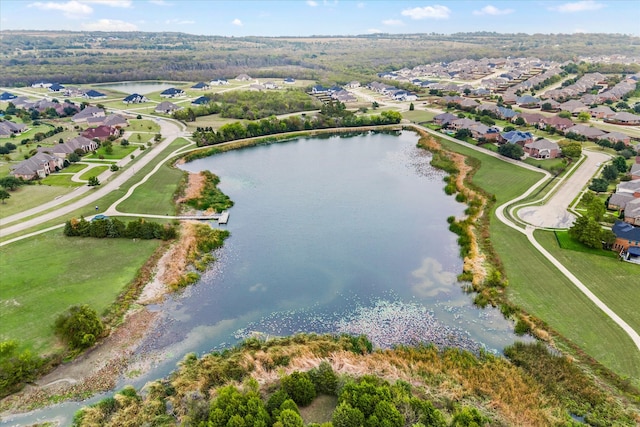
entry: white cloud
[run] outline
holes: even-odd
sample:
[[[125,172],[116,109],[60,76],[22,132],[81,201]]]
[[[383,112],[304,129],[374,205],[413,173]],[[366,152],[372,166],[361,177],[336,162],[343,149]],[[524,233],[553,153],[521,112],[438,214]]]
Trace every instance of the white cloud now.
[[[95,22],[85,23],[82,24],[82,29],[89,31],[135,31],[139,28],[134,24],[119,20],[101,19]]]
[[[307,0],[306,4],[312,7],[314,7],[318,6],[318,5],[317,1],[313,0]]]
[[[473,13],[475,15],[488,15],[497,16],[510,14],[514,12],[514,10],[512,9],[499,9],[492,5],[488,5],[479,10],[474,10]]]
[[[389,26],[400,26],[404,24],[402,20],[394,19],[389,19],[382,21],[383,24]]]
[[[402,16],[407,16],[415,20],[419,20],[427,18],[432,19],[448,19],[451,13],[451,11],[448,7],[440,5],[434,5],[432,6],[418,7],[410,9],[406,9],[401,12]]]
[[[76,17],[85,15],[89,15],[94,12],[91,7],[87,5],[74,0],[65,3],[49,2],[44,3],[42,2],[38,2],[29,4],[28,7],[33,7],[41,10],[54,11],[60,11],[64,13],[66,17]]]
[[[367,33],[372,34],[382,33],[382,31],[378,29],[372,28],[371,28],[367,30]]]
[[[365,3],[361,2],[357,3],[357,8],[360,8],[361,9],[365,7]]]
[[[128,8],[132,7],[132,1],[130,0],[82,0],[83,2],[88,3],[100,4],[105,6],[114,7],[124,8]]]
[[[149,3],[160,6],[172,6],[172,3],[170,3],[164,0],[148,0],[149,2]]]
[[[601,3],[591,0],[580,1],[571,3],[567,3],[556,6],[550,7],[549,10],[552,10],[565,13],[569,13],[585,11],[592,11],[601,9],[605,7],[605,4]]]
[[[232,24],[236,26],[241,26],[239,27],[243,26],[243,24],[241,20],[237,18],[232,21]]]

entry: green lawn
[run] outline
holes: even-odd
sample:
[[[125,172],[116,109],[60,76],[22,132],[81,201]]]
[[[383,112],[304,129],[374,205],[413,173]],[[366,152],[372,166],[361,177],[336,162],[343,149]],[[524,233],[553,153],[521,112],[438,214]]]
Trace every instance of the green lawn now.
[[[491,240],[503,263],[509,281],[508,294],[510,299],[528,312],[543,320],[552,328],[579,346],[601,363],[624,377],[633,378],[636,385],[640,385],[640,355],[629,337],[553,266],[531,245],[523,234],[503,224],[493,215],[490,232]],[[474,182],[497,197],[497,205],[512,199],[524,191],[541,176],[532,171],[528,171],[460,146],[444,141],[444,145],[464,154],[470,155],[481,160],[482,165],[474,178]],[[610,258],[573,251],[562,251],[565,255],[558,258],[591,288],[594,279],[593,291],[597,293],[596,288],[619,280],[624,283],[630,282],[640,274],[640,270],[636,265],[625,266]],[[628,295],[624,302],[621,294],[616,294],[620,299],[611,297],[605,301],[615,311],[622,315],[626,313],[632,301],[639,301],[638,290]],[[545,233],[552,242],[556,241],[553,233]],[[602,264],[609,265],[612,270],[602,270]],[[628,290],[628,285],[622,284],[619,288]],[[544,234],[536,233],[543,240]]]
[[[57,173],[53,173],[48,176],[42,180],[42,184],[49,186],[72,187],[76,187],[81,186],[86,184],[83,183],[75,182],[71,180],[72,175],[61,174]]]
[[[48,353],[58,347],[52,329],[55,317],[74,304],[88,304],[99,313],[104,312],[135,275],[138,269],[150,256],[161,242],[155,240],[105,239],[79,238],[68,238],[61,235],[63,230],[59,229],[30,238],[0,248],[0,275],[3,279],[0,289],[0,302],[2,306],[2,321],[0,325],[0,339],[15,339],[39,353]]]
[[[101,146],[97,151],[96,149],[96,154],[90,154],[83,157],[89,159],[99,159],[102,155],[104,159],[117,160],[124,158],[128,156],[138,148],[134,145],[122,146],[118,142],[114,142],[112,146],[113,150],[111,154],[107,154],[104,147]]]
[[[107,170],[109,170],[110,166],[97,166],[90,169],[80,176],[79,178],[83,180],[88,180],[90,177],[95,176],[97,177],[99,175],[103,172]]]
[[[18,190],[10,192],[11,196],[4,204],[0,203],[0,218],[4,218],[35,207],[52,200],[59,196],[66,194],[71,191],[71,188],[66,188],[58,186],[40,185],[27,185],[19,188]]]
[[[415,123],[421,123],[433,120],[433,117],[437,114],[422,110],[415,110],[413,111],[407,111],[402,113],[403,118],[411,121]]]
[[[553,169],[558,169],[564,166],[563,160],[561,158],[541,160],[529,157],[524,160],[525,163],[550,171]]]
[[[118,206],[119,212],[125,212],[155,214],[161,215],[168,214],[172,215],[175,214],[175,205],[173,201],[173,195],[178,185],[183,174],[181,170],[165,164],[146,182],[137,188],[130,197]]]
[[[564,230],[559,230],[554,232],[557,242],[557,246],[562,249],[585,253],[617,259],[618,257],[617,253],[613,251],[601,249],[592,248],[588,247],[581,243],[575,240],[570,237],[568,231]]]
[[[76,173],[81,171],[88,167],[88,166],[89,165],[76,163],[77,164],[72,164],[68,166],[63,169],[63,172],[72,173]]]
[[[130,144],[131,143],[145,143],[155,137],[155,133],[133,133],[129,139]]]
[[[127,131],[135,132],[137,131],[150,132],[154,132],[156,133],[160,131],[160,127],[155,121],[147,119],[129,119],[130,126],[125,129]]]

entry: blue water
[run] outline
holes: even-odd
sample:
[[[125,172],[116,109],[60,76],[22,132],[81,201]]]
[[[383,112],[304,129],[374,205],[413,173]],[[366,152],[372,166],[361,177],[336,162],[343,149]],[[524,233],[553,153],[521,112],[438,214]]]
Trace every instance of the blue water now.
[[[415,340],[425,322],[434,317],[441,331],[452,331],[466,342],[497,353],[516,339],[511,326],[495,308],[477,309],[455,277],[463,270],[455,235],[448,231],[447,216],[462,216],[465,206],[443,193],[444,173],[429,166],[430,154],[415,147],[418,137],[412,132],[396,134],[370,133],[366,135],[301,139],[231,151],[181,166],[191,172],[210,170],[221,178],[220,188],[235,201],[227,227],[232,235],[215,255],[219,260],[202,277],[200,282],[156,307],[163,317],[141,346],[137,361],[147,372],[137,378],[120,380],[118,388],[130,383],[141,388],[147,381],[167,375],[187,352],[204,353],[231,345],[251,332],[271,336],[298,332],[333,332],[342,327],[370,328],[381,344],[403,338],[403,331],[415,332],[410,338]],[[60,417],[67,420],[83,404],[69,403],[19,417],[14,422],[27,423],[43,417]]]
[[[177,83],[149,81],[134,81],[130,82],[125,82],[111,83],[95,85],[98,89],[103,88],[130,94],[138,93],[144,95],[154,92],[159,92],[176,86]]]

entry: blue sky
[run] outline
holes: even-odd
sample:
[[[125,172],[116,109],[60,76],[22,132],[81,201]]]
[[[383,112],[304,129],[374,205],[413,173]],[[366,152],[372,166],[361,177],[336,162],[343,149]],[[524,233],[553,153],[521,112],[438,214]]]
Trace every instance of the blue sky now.
[[[254,1],[116,0],[0,0],[0,29],[51,30],[156,31],[173,31],[205,35],[240,36],[278,36],[351,35],[373,33],[447,33],[474,31],[494,31],[502,33],[566,33],[589,32],[619,33],[640,36],[640,0],[583,0],[569,1],[547,0],[509,1],[502,0],[446,1],[318,0]]]

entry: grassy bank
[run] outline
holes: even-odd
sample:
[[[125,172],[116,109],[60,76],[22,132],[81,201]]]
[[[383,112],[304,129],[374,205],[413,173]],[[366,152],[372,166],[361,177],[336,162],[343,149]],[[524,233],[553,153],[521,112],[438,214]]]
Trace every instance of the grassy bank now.
[[[0,325],[0,336],[4,339],[15,339],[38,353],[47,353],[59,348],[52,329],[55,317],[74,304],[87,304],[99,313],[103,313],[132,280],[140,268],[162,242],[155,240],[72,238],[63,237],[61,228],[0,248],[0,274],[3,283],[0,293],[2,304],[2,321]]]
[[[490,241],[498,254],[509,282],[507,293],[509,299],[528,313],[544,321],[550,328],[580,347],[589,355],[624,378],[630,378],[634,384],[640,385],[640,355],[627,335],[590,301],[531,245],[523,234],[501,223],[492,212],[490,219]],[[539,179],[540,175],[460,145],[442,140],[443,147],[479,160],[480,166],[473,178],[473,183],[496,196],[496,206],[521,194]],[[610,284],[613,272],[599,270],[603,262],[589,262],[588,254],[577,253],[558,258],[568,267],[579,260],[580,271],[585,279],[584,283],[595,292],[599,286],[604,288],[607,282],[604,278],[608,275]],[[623,313],[630,308],[622,300],[621,293],[615,296],[611,296],[608,303],[614,311]],[[601,286],[590,280],[593,276],[602,278]],[[630,281],[637,276],[624,271]],[[619,263],[612,261],[616,268]],[[550,239],[556,240],[551,233]]]

